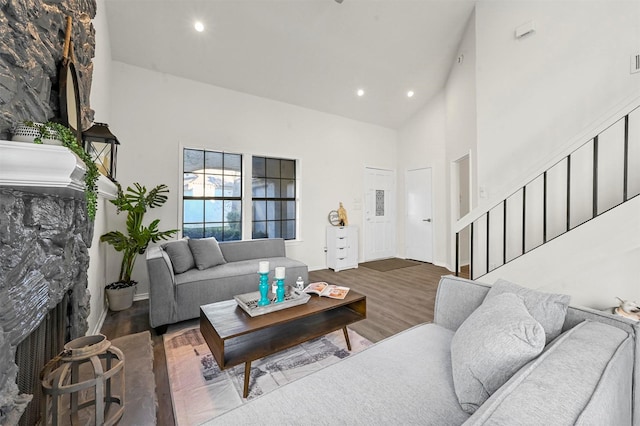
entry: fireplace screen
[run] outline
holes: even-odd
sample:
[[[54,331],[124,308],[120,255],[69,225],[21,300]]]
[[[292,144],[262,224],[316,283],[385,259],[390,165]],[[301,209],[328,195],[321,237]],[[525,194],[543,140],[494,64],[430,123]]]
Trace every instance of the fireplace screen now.
[[[69,323],[68,304],[69,295],[65,295],[63,299],[55,308],[50,311],[39,327],[23,340],[16,349],[16,364],[19,369],[16,380],[20,392],[33,395],[33,399],[27,407],[20,420],[20,425],[34,425],[40,422],[41,405],[43,396],[40,378],[40,373],[46,363],[62,351],[65,343],[70,338],[68,328]]]

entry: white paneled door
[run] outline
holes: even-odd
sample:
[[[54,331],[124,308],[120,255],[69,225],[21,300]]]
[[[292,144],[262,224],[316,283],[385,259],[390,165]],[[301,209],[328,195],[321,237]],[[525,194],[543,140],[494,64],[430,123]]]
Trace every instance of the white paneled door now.
[[[395,239],[395,172],[390,170],[365,168],[365,199],[363,245],[363,251],[364,261],[393,257],[396,253]]]
[[[433,230],[432,207],[432,168],[421,168],[423,169],[409,170],[406,174],[406,242],[405,253],[407,258],[432,263],[433,261]]]

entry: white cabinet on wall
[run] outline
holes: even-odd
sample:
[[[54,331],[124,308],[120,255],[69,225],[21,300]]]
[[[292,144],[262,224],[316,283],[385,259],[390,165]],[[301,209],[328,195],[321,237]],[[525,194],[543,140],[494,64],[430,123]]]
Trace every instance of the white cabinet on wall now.
[[[329,226],[326,233],[327,243],[327,266],[337,272],[341,270],[354,268],[358,268],[358,228],[355,226]]]

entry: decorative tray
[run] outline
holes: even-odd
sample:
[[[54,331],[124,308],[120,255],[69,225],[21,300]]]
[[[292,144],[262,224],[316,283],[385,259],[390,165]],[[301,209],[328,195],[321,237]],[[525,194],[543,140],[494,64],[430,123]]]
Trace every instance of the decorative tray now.
[[[284,301],[277,303],[274,302],[276,296],[270,291],[267,296],[271,302],[269,305],[259,307],[257,304],[260,298],[260,292],[258,291],[235,296],[234,298],[239,306],[252,317],[258,316],[307,303],[310,298],[310,295],[306,293],[299,293],[290,286],[285,286],[285,297]]]

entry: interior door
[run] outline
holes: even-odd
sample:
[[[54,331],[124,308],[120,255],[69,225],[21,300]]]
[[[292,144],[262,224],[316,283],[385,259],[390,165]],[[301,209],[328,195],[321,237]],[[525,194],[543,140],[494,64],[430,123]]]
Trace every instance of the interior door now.
[[[363,253],[364,261],[393,257],[396,253],[395,238],[395,171],[370,168],[365,168],[365,198],[363,244]]]
[[[432,263],[433,261],[433,231],[432,208],[432,168],[421,168],[423,169],[409,170],[406,174],[406,239],[405,254],[407,258]]]

